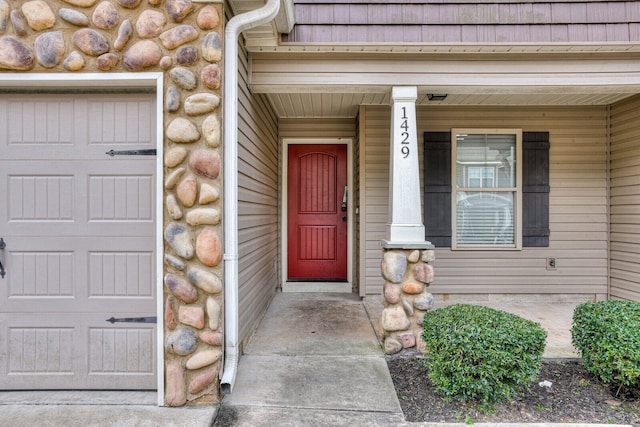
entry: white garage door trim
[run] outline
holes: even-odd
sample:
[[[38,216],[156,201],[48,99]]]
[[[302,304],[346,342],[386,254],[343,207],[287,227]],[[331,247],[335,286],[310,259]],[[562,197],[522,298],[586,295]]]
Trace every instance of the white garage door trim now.
[[[157,326],[156,348],[157,358],[157,394],[158,406],[164,405],[164,353],[163,349],[164,335],[162,284],[164,252],[163,245],[163,168],[162,164],[163,154],[163,73],[111,73],[107,74],[85,73],[72,74],[68,73],[52,73],[48,74],[36,73],[0,73],[0,90],[43,89],[61,88],[74,90],[102,88],[116,89],[147,88],[155,89],[156,95],[156,143],[157,147],[156,168],[156,255],[156,281],[157,301],[156,312],[158,321]]]

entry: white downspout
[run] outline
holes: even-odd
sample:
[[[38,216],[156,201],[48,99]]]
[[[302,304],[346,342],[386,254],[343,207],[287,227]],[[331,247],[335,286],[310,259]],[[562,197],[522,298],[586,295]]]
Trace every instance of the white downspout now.
[[[280,0],[268,0],[264,7],[235,16],[228,22],[225,31],[224,62],[223,110],[224,130],[223,149],[224,211],[224,259],[225,281],[224,287],[225,357],[221,386],[222,394],[231,394],[234,385],[239,357],[238,328],[238,222],[237,214],[238,198],[238,148],[238,98],[237,94],[238,52],[238,38],[241,32],[264,24],[274,19],[280,8]]]

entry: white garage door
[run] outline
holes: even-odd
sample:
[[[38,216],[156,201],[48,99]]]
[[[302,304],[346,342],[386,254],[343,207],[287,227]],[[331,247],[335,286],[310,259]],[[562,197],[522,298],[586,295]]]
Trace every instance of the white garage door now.
[[[6,275],[0,281],[0,389],[156,389],[156,328],[154,323],[109,323],[105,319],[155,317],[155,156],[125,155],[108,156],[105,152],[155,149],[154,97],[149,94],[22,94],[0,94],[0,236],[6,244],[0,255]]]

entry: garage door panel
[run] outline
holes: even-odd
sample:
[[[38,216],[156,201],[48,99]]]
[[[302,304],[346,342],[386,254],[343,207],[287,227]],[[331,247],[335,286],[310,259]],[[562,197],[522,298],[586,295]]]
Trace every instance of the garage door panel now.
[[[8,243],[5,253],[5,285],[0,294],[6,293],[0,301],[0,310],[7,312],[18,312],[29,310],[58,312],[73,311],[85,311],[109,314],[122,309],[123,304],[133,312],[147,311],[156,299],[156,255],[152,249],[155,243],[155,238],[120,237],[99,239],[89,238],[27,237],[9,236],[4,238]],[[33,249],[37,244],[38,250]]]
[[[156,387],[156,325],[152,323],[108,323],[109,318],[155,317],[157,292],[155,220],[156,156],[106,155],[109,150],[134,150],[155,148],[155,99],[153,94],[14,94],[2,94],[0,101],[0,233],[7,245],[2,254],[7,276],[0,280],[0,389],[152,389]]]
[[[35,319],[17,316],[0,320],[0,324],[4,324],[1,344],[4,348],[0,352],[0,368],[6,376],[2,385],[4,389],[24,389],[26,384],[37,384],[26,388],[59,389],[99,389],[103,388],[122,389],[127,388],[150,389],[155,387],[156,363],[155,350],[156,344],[156,328],[154,324],[109,324],[101,315],[87,314],[70,320],[67,314],[41,313],[47,320],[48,325],[44,326]],[[127,313],[114,313],[116,317],[126,317]]]

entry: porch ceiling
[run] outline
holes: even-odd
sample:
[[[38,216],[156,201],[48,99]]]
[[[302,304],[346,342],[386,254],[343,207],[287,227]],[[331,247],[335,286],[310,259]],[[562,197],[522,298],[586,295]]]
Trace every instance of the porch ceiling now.
[[[618,56],[543,56],[502,55],[498,56],[458,55],[380,55],[333,53],[335,54],[297,53],[288,54],[252,53],[250,84],[252,92],[265,94],[279,118],[307,118],[356,117],[359,105],[389,105],[391,87],[401,85],[418,86],[417,106],[562,106],[609,105],[640,92],[640,64],[635,53]],[[447,94],[446,100],[429,101],[427,94]]]

